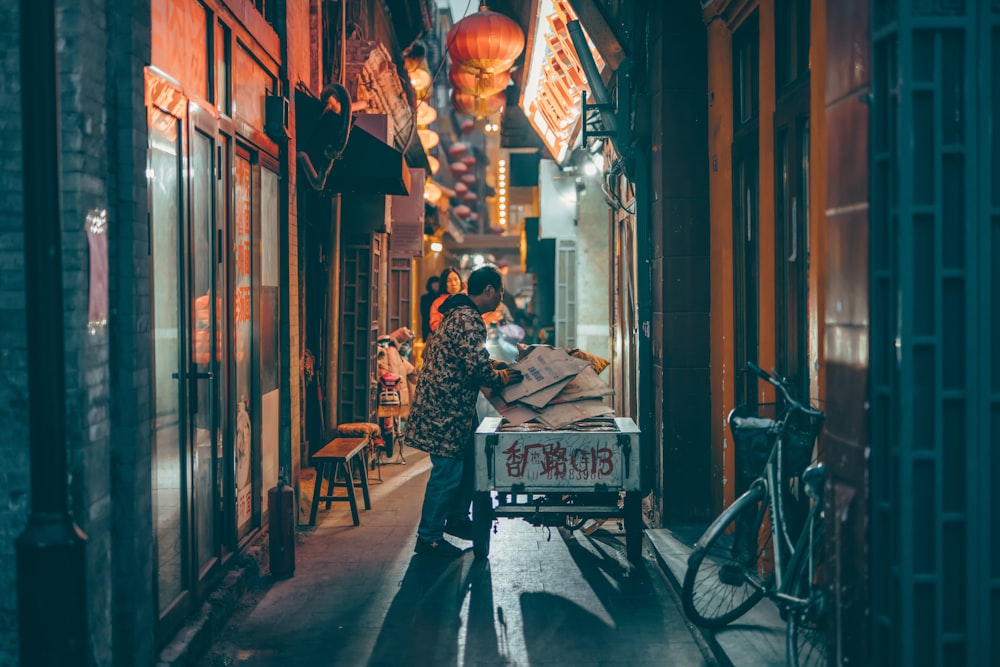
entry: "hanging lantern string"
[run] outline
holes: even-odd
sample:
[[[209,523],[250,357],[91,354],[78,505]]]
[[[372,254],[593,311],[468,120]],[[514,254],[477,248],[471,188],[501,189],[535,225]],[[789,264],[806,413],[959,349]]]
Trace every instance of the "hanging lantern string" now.
[[[432,77],[431,84],[423,96],[418,95],[418,101],[425,101],[432,91],[434,83],[440,74],[448,57],[446,54],[442,59]],[[443,53],[448,54],[450,47],[459,34],[456,32],[447,42]],[[463,19],[466,14],[467,16],[473,0],[469,0],[463,13]],[[479,10],[489,9],[485,2],[480,2]]]

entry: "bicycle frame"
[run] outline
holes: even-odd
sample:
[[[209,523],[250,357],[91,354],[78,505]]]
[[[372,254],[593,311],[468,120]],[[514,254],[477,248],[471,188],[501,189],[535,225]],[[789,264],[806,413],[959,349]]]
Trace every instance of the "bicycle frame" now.
[[[712,523],[693,546],[682,585],[681,599],[687,616],[700,627],[719,629],[739,618],[765,597],[777,605],[788,624],[786,638],[791,664],[798,664],[801,655],[813,666],[812,657],[826,658],[822,648],[826,607],[822,582],[816,581],[817,567],[824,557],[823,464],[810,465],[816,437],[825,417],[822,412],[791,397],[784,381],[748,363],[748,368],[776,387],[783,407],[775,418],[741,423],[735,408],[729,418],[737,448],[742,442],[746,465],[759,465],[755,447],[771,444],[762,471],[750,484],[750,488],[732,503]]]
[[[754,580],[754,584],[767,595],[777,600],[792,604],[805,602],[783,592],[786,588],[785,573],[794,571],[793,565],[796,555],[801,554],[812,538],[811,532],[816,512],[821,510],[821,504],[812,500],[801,532],[794,541],[789,533],[785,513],[785,497],[789,490],[785,481],[784,465],[785,430],[787,422],[797,410],[802,410],[806,407],[791,397],[784,385],[752,363],[748,363],[748,368],[778,389],[783,396],[787,407],[774,426],[778,434],[769,456],[762,475],[752,482],[749,490],[743,496],[762,492],[771,517],[770,531],[773,539],[774,577],[773,587],[769,589],[766,581]],[[754,536],[759,532],[763,521],[763,512],[758,512],[752,531],[746,534]],[[717,520],[725,518],[724,512]]]

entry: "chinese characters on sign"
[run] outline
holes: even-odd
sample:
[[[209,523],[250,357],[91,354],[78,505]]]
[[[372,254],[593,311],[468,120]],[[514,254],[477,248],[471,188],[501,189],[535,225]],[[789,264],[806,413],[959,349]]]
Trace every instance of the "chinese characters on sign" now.
[[[608,483],[614,478],[621,462],[618,449],[599,444],[581,442],[574,444],[560,441],[528,443],[516,440],[500,452],[509,478],[514,482],[535,482],[540,480],[557,481],[585,481],[599,483]]]

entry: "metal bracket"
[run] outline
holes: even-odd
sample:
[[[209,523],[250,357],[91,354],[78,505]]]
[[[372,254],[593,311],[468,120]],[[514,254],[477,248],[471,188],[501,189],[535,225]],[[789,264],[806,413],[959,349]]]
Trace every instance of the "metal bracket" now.
[[[604,104],[598,103],[588,104],[588,91],[582,90],[582,113],[583,117],[582,132],[582,140],[585,146],[589,138],[604,138],[617,137],[617,129],[608,129],[604,120],[605,114],[614,115],[616,110],[614,104]]]
[[[497,446],[499,442],[499,436],[495,434],[485,436],[485,451],[487,467],[488,477],[490,480],[494,480],[494,450]]]
[[[629,435],[620,433],[617,437],[619,447],[621,448],[624,462],[625,474],[625,478],[628,479],[630,475],[631,443],[631,438]]]

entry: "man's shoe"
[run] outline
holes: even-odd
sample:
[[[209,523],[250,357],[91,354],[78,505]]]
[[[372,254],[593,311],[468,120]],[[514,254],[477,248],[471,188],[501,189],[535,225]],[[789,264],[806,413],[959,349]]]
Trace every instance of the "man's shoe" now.
[[[471,520],[460,520],[451,520],[447,521],[444,530],[445,533],[464,540],[473,541],[473,525]]]
[[[415,552],[420,555],[427,555],[445,558],[457,558],[463,554],[464,550],[455,546],[443,539],[428,542],[418,538],[415,548]]]

